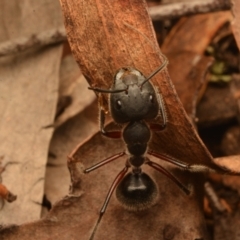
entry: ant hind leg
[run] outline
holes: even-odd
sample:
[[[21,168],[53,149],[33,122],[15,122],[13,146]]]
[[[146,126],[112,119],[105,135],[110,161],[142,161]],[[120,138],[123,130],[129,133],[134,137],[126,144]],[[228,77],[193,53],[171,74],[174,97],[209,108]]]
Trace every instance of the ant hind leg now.
[[[126,165],[119,173],[116,177],[111,186],[106,197],[102,207],[100,211],[98,220],[95,226],[89,239],[89,240],[93,240],[99,224],[100,223],[103,216],[105,212],[111,197],[114,191],[122,179],[123,179],[129,168],[129,167],[126,163]]]

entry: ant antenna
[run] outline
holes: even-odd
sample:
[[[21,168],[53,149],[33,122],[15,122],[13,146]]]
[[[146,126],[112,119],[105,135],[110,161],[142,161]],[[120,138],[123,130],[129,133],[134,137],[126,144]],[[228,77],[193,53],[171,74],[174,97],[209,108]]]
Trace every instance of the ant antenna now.
[[[149,77],[145,78],[147,79],[139,86],[141,87],[148,81],[158,73],[162,71],[167,66],[168,62],[167,58],[163,55],[162,55],[164,59],[164,60],[163,64],[159,67],[152,73],[151,73]]]
[[[168,60],[165,55],[162,54],[150,40],[147,36],[140,31],[129,24],[125,22],[123,22],[124,24],[125,25],[130,28],[134,30],[144,37],[145,40],[152,46],[154,50],[160,54],[163,58],[163,64],[159,67],[148,77],[147,78],[140,86],[141,87],[154,76],[159,72],[163,70],[167,65],[168,64]]]
[[[146,35],[141,32],[137,29],[125,22],[123,22],[126,26],[136,31],[144,37],[156,51],[157,53],[158,51],[163,58],[163,64],[159,67],[152,73],[148,76],[140,86],[141,89],[143,85],[158,73],[162,71],[167,65],[169,63],[168,60],[165,55],[162,54],[152,43]],[[92,90],[97,92],[106,93],[117,93],[126,91],[125,92],[127,93],[128,91],[128,87],[124,89],[113,90],[107,89],[96,88],[92,87],[88,87],[89,90]]]
[[[97,92],[108,93],[114,93],[125,92],[123,91],[127,92],[128,91],[128,87],[124,89],[114,90],[105,89],[90,87],[88,87],[89,90],[93,90]]]

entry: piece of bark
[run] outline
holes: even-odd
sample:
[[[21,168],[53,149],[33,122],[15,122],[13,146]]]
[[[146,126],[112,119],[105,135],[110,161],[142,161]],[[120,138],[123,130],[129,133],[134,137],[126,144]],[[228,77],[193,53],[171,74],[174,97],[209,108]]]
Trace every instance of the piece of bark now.
[[[226,0],[191,0],[192,1],[186,0],[188,1],[173,1],[173,3],[169,4],[164,4],[152,7],[149,8],[149,13],[153,20],[154,21],[164,20],[169,19],[173,19],[178,18],[184,16],[193,15],[218,11],[229,10],[231,6],[230,1]]]
[[[30,36],[25,36],[21,38],[21,37],[16,39],[4,42],[0,44],[0,57],[12,54],[23,52],[32,48],[43,47],[48,45],[52,45],[60,43],[66,40],[66,35],[64,27],[63,26],[59,29],[54,28],[53,30],[49,30],[45,32],[41,32],[38,34],[33,34]]]
[[[50,48],[34,49],[21,54],[0,58],[0,110],[1,114],[0,135],[0,155],[4,157],[3,162],[5,166],[5,170],[2,174],[2,183],[18,196],[18,200],[11,204],[5,203],[1,211],[0,218],[1,224],[14,223],[21,223],[34,220],[39,219],[41,211],[41,205],[43,194],[45,167],[48,151],[48,146],[52,135],[53,129],[44,127],[53,123],[55,114],[55,109],[57,102],[57,93],[60,61],[62,50],[61,46],[54,46]],[[36,33],[43,30],[57,28],[62,20],[59,8],[59,3],[46,0],[40,4],[35,1],[26,0],[22,1],[8,1],[0,0],[0,20],[1,24],[0,33],[0,42],[10,41],[18,38]]]

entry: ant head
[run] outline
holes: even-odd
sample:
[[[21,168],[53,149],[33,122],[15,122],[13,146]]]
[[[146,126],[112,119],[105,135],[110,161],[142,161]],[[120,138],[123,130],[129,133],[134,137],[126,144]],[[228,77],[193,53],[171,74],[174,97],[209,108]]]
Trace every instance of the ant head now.
[[[126,175],[122,180],[117,187],[116,192],[116,196],[120,203],[125,207],[130,210],[135,211],[143,210],[148,208],[155,204],[157,200],[158,196],[158,191],[157,186],[153,180],[145,173],[142,172],[138,173],[131,172]]]
[[[130,68],[122,68],[118,70],[115,76],[113,85],[111,89],[113,92],[110,96],[109,107],[110,105],[111,114],[116,123],[125,123],[131,121],[137,121],[143,119],[151,119],[155,118],[158,114],[159,110],[159,105],[157,99],[157,94],[155,89],[151,83],[145,78],[141,72],[136,69],[128,67]],[[119,91],[120,89],[124,89],[123,91]]]
[[[111,112],[112,117],[116,123],[126,123],[132,121],[137,121],[142,120],[153,119],[158,116],[159,110],[164,111],[161,108],[160,100],[160,96],[152,84],[149,80],[158,73],[162,71],[167,65],[168,61],[164,55],[161,55],[165,58],[163,64],[159,67],[146,78],[144,76],[140,71],[134,68],[123,68],[119,69],[115,75],[113,84],[110,90],[106,89],[88,87],[96,92],[105,93],[110,93],[109,104],[109,108]]]

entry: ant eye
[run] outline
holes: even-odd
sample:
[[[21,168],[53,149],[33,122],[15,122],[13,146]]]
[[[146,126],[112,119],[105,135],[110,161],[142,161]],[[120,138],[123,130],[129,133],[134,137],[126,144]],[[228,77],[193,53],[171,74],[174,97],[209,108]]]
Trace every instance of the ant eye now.
[[[116,107],[119,111],[121,109],[122,105],[120,100],[117,100],[116,103]]]
[[[150,102],[153,103],[154,102],[153,95],[150,95],[149,98]]]

